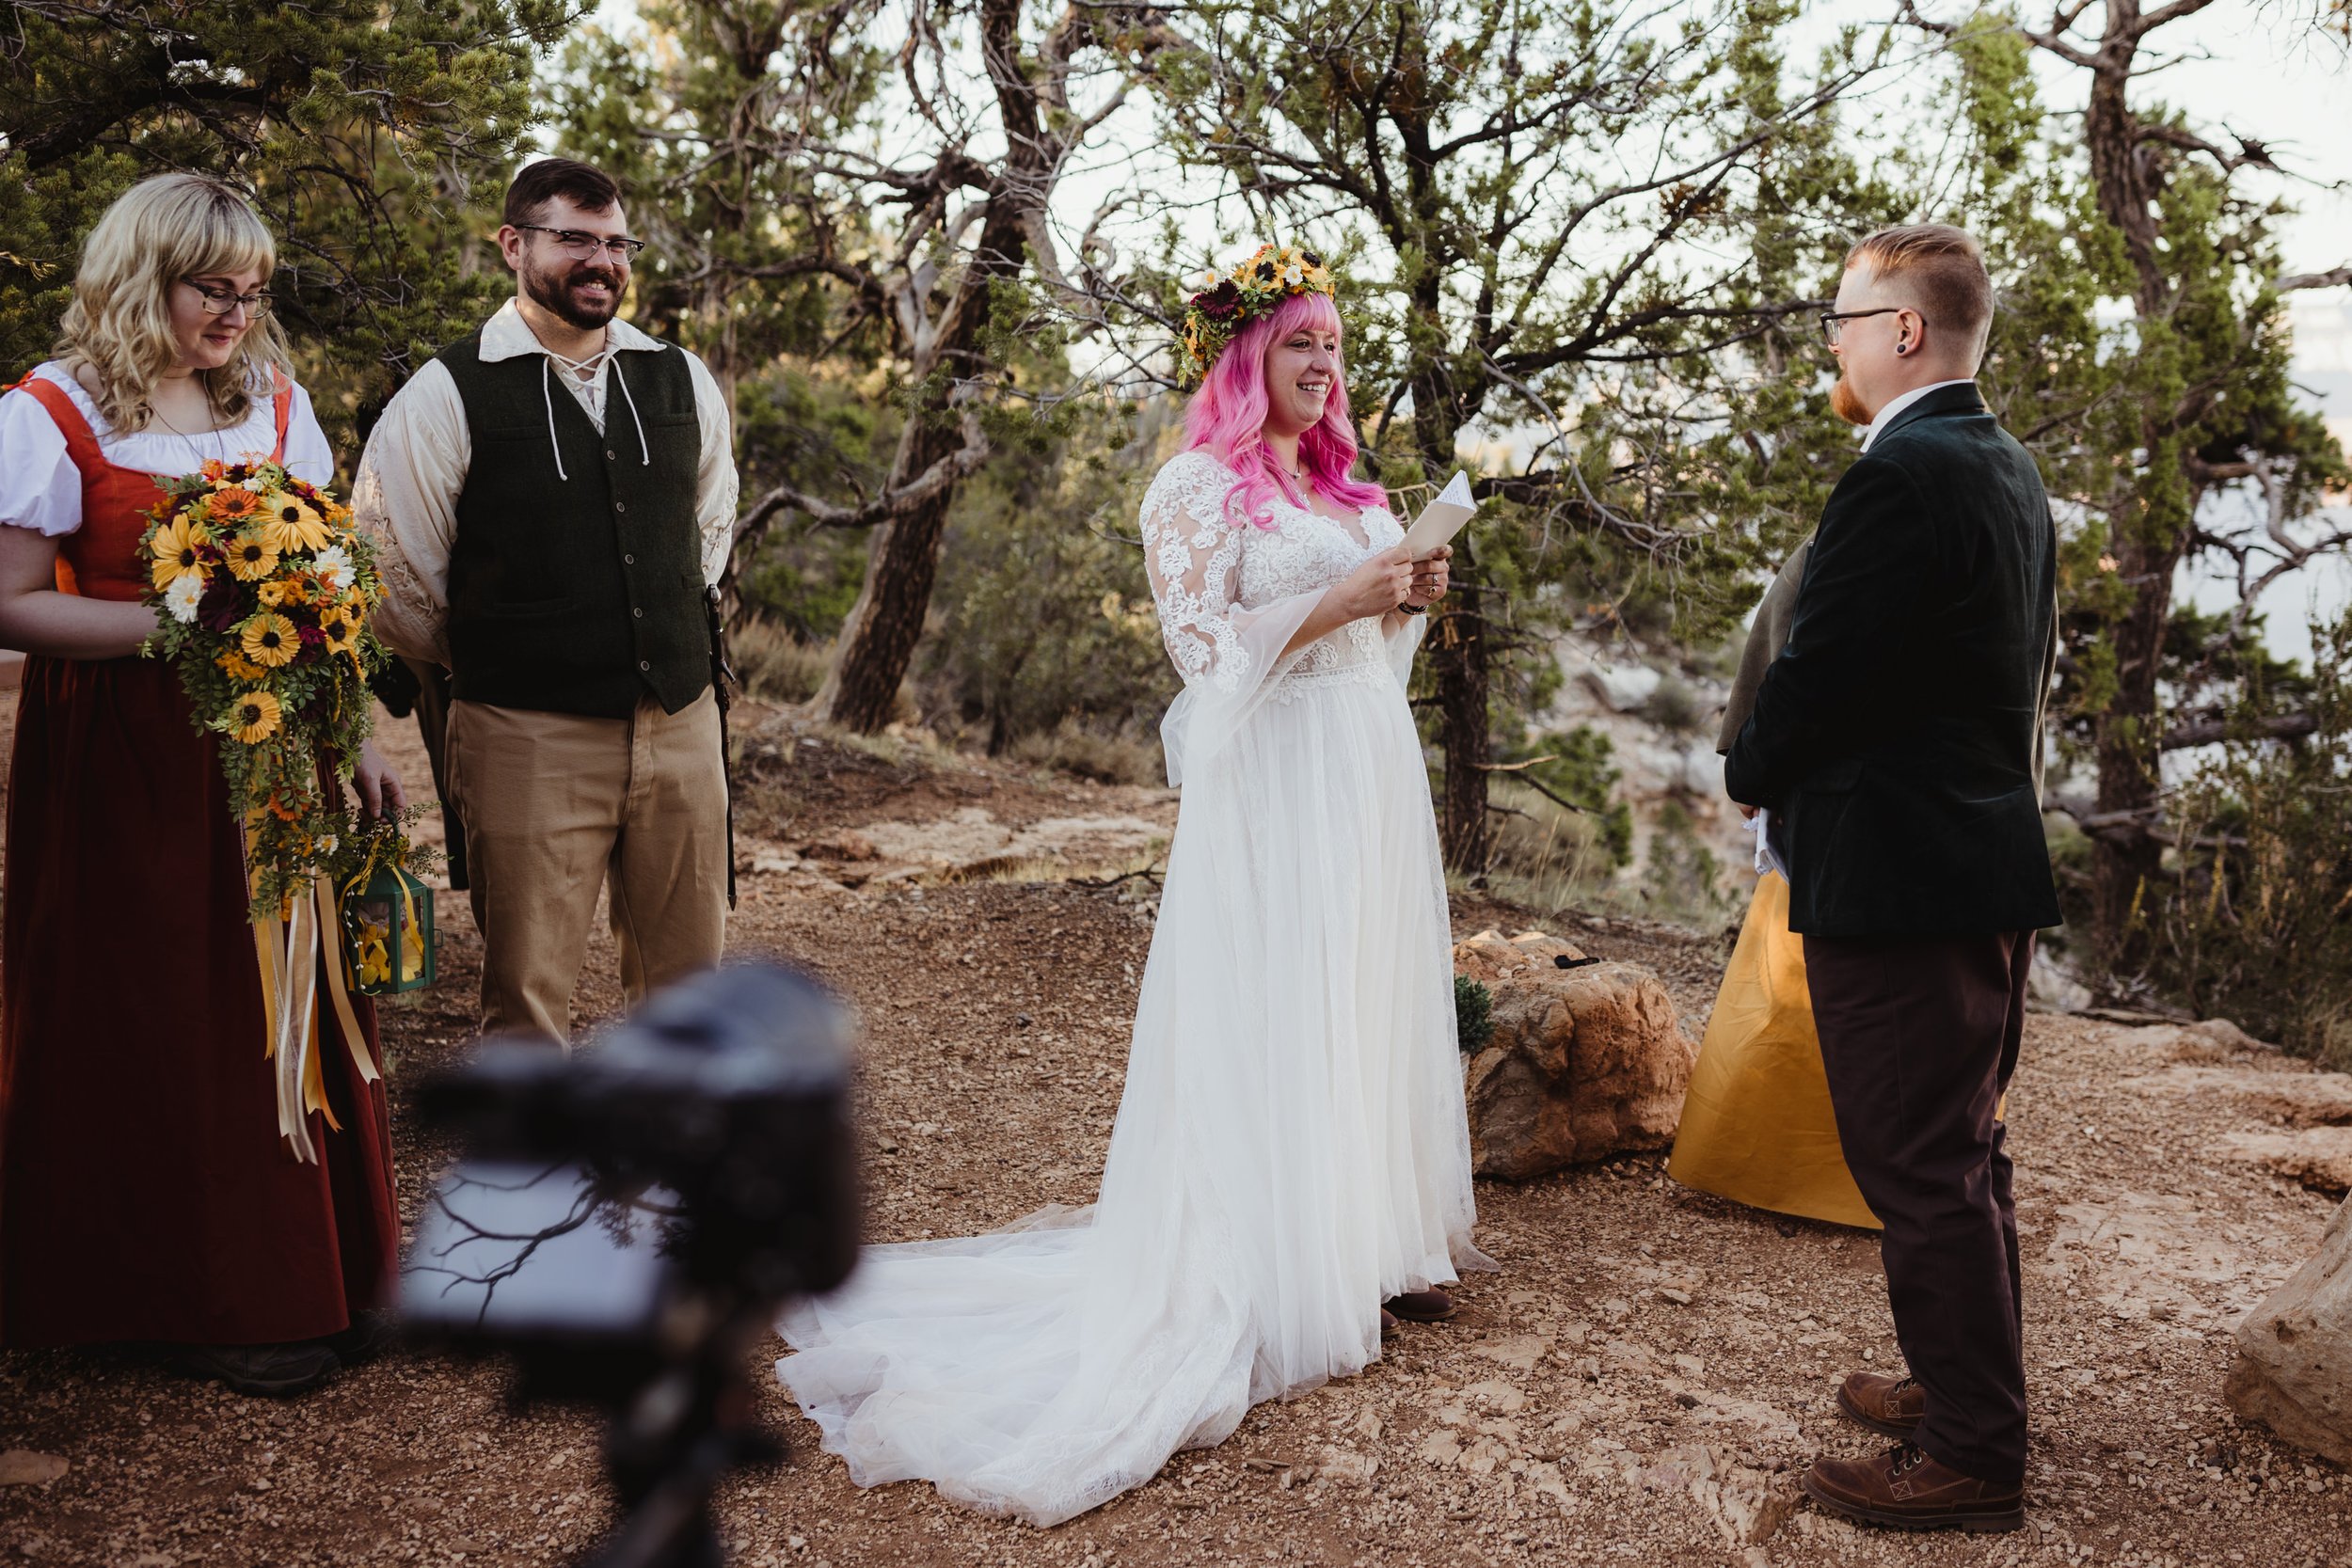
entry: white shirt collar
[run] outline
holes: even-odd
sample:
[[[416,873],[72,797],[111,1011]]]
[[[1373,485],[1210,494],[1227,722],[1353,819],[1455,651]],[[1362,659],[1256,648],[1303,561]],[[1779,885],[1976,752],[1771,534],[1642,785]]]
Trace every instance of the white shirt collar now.
[[[1973,378],[1959,378],[1941,381],[1915,388],[1893,399],[1880,410],[1866,433],[1860,450],[1866,453],[1887,425],[1904,410],[1931,392],[1949,387],[1973,385]],[[487,338],[485,333],[485,358]]]
[[[510,297],[483,327],[479,354],[482,362],[497,362],[532,354],[546,355],[549,353],[521,316],[516,301]],[[667,347],[616,316],[607,325],[608,345],[615,351],[660,351]]]

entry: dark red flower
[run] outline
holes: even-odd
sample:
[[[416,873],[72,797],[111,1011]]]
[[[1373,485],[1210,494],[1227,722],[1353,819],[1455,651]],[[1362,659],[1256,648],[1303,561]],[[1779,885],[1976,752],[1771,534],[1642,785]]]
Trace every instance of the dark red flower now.
[[[239,586],[230,574],[221,571],[210,578],[199,601],[197,614],[198,623],[210,631],[224,633],[231,631],[245,616]]]
[[[1230,277],[1221,281],[1216,289],[1194,296],[1191,302],[1208,320],[1221,322],[1232,320],[1240,314],[1245,303],[1239,288]]]

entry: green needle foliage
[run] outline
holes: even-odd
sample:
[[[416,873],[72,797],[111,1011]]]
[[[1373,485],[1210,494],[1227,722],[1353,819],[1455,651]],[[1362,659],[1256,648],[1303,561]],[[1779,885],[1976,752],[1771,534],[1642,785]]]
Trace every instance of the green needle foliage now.
[[[50,0],[12,7],[10,46],[0,52],[0,365],[19,373],[45,356],[65,304],[82,237],[120,190],[144,174],[183,169],[215,173],[247,192],[279,236],[280,275],[271,281],[330,431],[340,429],[508,288],[502,271],[481,271],[466,215],[479,181],[494,198],[533,118],[532,55],[579,13],[574,0],[326,0],[291,8],[260,0],[208,0],[203,5]]]

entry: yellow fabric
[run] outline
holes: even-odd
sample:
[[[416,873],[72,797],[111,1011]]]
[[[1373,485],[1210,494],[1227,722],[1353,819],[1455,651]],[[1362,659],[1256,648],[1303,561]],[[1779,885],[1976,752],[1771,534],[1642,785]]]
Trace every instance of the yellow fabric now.
[[[1774,872],[1761,878],[1724,978],[1687,1095],[1668,1173],[1677,1182],[1757,1208],[1873,1229],[1881,1227],[1845,1164],[1836,1127],[1807,986],[1803,938],[1788,929],[1788,884]]]

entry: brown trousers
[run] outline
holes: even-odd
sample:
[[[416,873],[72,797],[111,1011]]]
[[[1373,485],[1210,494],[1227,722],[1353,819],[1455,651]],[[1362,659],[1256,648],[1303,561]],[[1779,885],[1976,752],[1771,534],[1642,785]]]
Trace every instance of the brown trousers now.
[[[1934,1459],[1975,1479],[1998,1484],[2021,1483],[2026,1465],[2026,1408],[2022,1350],[2022,1296],[2011,1168],[1998,1109],[2018,1060],[2032,932],[1935,938],[1804,938],[1809,989],[1842,1150],[1861,1193],[1883,1224],[1882,1254],[1899,1343],[1926,1397],[1925,1419],[1915,1440]]]
[[[726,787],[716,702],[708,690],[674,716],[646,697],[629,719],[604,719],[456,702],[450,708],[446,742],[447,788],[463,820],[469,850],[469,896],[485,946],[481,997],[484,1032],[528,1032],[562,1042],[569,1037],[571,999],[584,958],[597,895],[610,879],[610,922],[619,947],[625,992],[632,1005],[652,990],[719,963],[723,944],[727,901]]]

